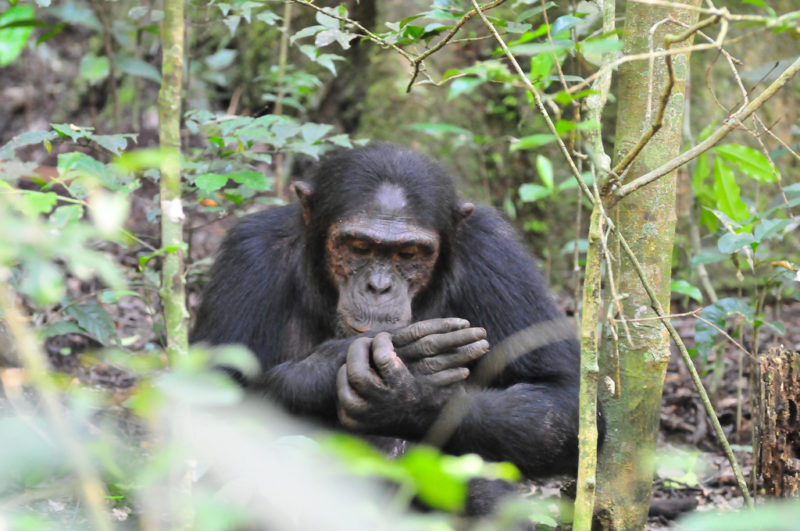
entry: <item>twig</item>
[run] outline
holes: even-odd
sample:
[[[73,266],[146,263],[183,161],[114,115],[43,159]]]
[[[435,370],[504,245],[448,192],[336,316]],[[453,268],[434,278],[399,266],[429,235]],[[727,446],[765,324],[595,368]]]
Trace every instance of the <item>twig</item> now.
[[[674,69],[671,55],[667,54],[665,57],[665,61],[667,69],[667,82],[662,93],[655,119],[652,123],[649,129],[640,139],[637,143],[613,169],[614,174],[621,175],[651,139],[662,127],[665,111],[675,83]],[[717,22],[720,18],[715,16],[701,21],[677,36],[667,35],[664,39],[667,51],[671,49],[672,44],[686,40],[700,30]]]
[[[423,53],[415,57],[412,61],[413,70],[411,78],[406,89],[406,93],[410,91],[420,71],[420,66],[425,59],[445,46],[460,29],[463,25],[478,13],[489,10],[504,3],[507,0],[495,0],[480,8],[477,3],[473,2],[476,8],[466,13],[438,43]]]
[[[725,120],[724,124],[716,130],[705,140],[659,167],[618,188],[613,194],[616,202],[633,192],[649,184],[700,155],[713,147],[724,138],[744,120],[757,110],[779,90],[789,82],[800,70],[800,58],[798,58],[770,85],[765,89],[745,107],[735,113]]]

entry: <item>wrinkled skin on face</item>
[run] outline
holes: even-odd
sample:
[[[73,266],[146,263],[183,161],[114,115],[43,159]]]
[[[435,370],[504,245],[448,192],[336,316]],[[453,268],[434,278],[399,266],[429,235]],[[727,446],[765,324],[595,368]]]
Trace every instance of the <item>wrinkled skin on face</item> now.
[[[439,253],[440,238],[437,233],[414,224],[411,220],[395,215],[386,215],[380,212],[363,212],[334,224],[329,228],[326,249],[327,268],[338,291],[337,321],[339,335],[350,336],[367,331],[385,331],[409,325],[412,317],[411,304],[413,299],[431,280]]]

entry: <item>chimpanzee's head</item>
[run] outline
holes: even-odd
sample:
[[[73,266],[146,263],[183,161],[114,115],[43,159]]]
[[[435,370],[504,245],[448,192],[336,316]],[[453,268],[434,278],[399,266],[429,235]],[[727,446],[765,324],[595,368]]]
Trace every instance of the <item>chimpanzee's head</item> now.
[[[458,201],[448,172],[432,159],[404,148],[388,144],[373,144],[366,147],[338,152],[324,158],[308,181],[295,183],[309,237],[309,258],[312,264],[324,264],[325,277],[338,295],[336,325],[340,335],[353,335],[361,332],[389,330],[409,324],[412,318],[412,304],[415,298],[433,285],[449,263],[452,237],[458,223],[472,212],[474,205]]]

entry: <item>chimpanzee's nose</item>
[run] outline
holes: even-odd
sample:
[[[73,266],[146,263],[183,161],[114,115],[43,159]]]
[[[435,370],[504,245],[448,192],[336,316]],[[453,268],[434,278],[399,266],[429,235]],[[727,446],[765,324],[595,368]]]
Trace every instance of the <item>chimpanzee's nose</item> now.
[[[376,295],[381,295],[390,291],[392,287],[392,280],[391,276],[388,272],[381,270],[383,271],[376,271],[370,274],[367,287],[370,292]]]

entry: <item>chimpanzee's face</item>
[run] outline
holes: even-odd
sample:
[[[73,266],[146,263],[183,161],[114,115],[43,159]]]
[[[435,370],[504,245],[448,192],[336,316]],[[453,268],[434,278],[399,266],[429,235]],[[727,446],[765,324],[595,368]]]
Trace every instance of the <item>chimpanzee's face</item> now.
[[[439,254],[440,236],[434,231],[420,226],[407,213],[404,193],[401,188],[386,183],[380,188],[371,202],[362,210],[333,224],[328,231],[326,246],[326,267],[338,291],[337,322],[339,335],[349,336],[366,331],[383,331],[405,326],[411,322],[411,304],[413,299],[431,280]]]

